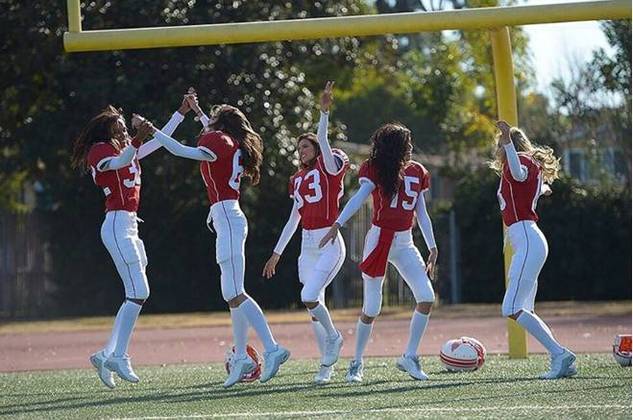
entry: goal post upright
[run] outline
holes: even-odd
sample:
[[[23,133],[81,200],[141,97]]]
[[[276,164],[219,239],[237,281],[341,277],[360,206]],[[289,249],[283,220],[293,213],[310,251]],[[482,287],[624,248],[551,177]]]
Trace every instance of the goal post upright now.
[[[508,26],[490,29],[490,35],[493,59],[498,118],[506,121],[513,126],[518,125],[518,114],[511,41]],[[528,354],[527,339],[527,333],[513,319],[507,319],[509,358],[526,358]],[[503,248],[505,285],[508,286],[508,272],[513,252],[511,244],[506,239],[506,229],[504,225],[503,229],[504,235]]]
[[[70,33],[82,33],[81,15],[80,0],[67,0],[68,25],[68,29]]]

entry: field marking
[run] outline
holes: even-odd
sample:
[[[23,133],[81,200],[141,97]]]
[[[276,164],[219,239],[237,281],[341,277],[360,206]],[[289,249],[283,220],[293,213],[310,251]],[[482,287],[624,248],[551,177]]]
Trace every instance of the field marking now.
[[[596,405],[552,406],[527,405],[523,406],[502,406],[462,408],[440,407],[398,408],[392,407],[388,408],[343,410],[330,410],[271,412],[250,412],[203,414],[168,416],[156,416],[115,418],[119,420],[144,420],[167,419],[204,418],[250,417],[269,417],[292,416],[310,416],[355,414],[359,413],[368,414],[393,413],[437,412],[483,412],[501,410],[507,411],[518,410],[571,410],[594,409],[631,409],[631,405]]]

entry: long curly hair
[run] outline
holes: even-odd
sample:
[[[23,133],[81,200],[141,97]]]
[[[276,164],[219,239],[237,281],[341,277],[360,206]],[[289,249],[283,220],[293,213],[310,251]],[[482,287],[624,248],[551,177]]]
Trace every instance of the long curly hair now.
[[[546,183],[550,183],[559,178],[559,172],[561,167],[560,162],[560,158],[555,157],[553,149],[547,146],[542,146],[532,143],[523,131],[516,127],[512,127],[510,131],[510,138],[514,145],[517,152],[523,152],[527,154],[537,161],[540,165],[543,173],[543,178]],[[490,162],[489,166],[501,176],[506,159],[505,151],[499,142],[502,133],[497,133],[495,140],[497,147],[495,153],[494,160]]]
[[[382,126],[375,131],[371,138],[372,148],[370,153],[369,162],[376,169],[379,187],[388,197],[393,197],[397,192],[403,178],[403,171],[405,167],[411,159],[412,152],[413,148],[411,131],[405,126],[399,123],[389,123]]]
[[[126,144],[127,140],[125,133],[117,123],[123,116],[122,111],[109,104],[108,106],[88,122],[74,142],[71,160],[73,168],[78,168],[82,170],[88,170],[87,166],[86,157],[92,145],[98,142],[107,142],[120,151]]]
[[[257,185],[260,180],[260,169],[263,159],[263,142],[260,135],[255,132],[245,115],[238,108],[225,104],[215,106],[211,111],[210,124],[210,129],[221,131],[227,134],[232,138],[238,141],[242,155],[244,170],[244,175],[250,178],[252,185]]]
[[[311,161],[306,164],[300,161],[299,163],[300,169],[312,168],[315,164],[318,157],[321,153],[321,151],[316,134],[312,133],[302,133],[297,139],[297,149],[299,144],[303,140],[308,140],[312,145],[315,149],[315,157]]]

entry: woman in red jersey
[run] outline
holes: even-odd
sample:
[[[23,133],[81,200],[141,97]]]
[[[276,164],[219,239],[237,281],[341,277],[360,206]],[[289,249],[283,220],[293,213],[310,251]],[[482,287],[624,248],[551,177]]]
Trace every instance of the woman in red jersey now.
[[[348,382],[362,382],[363,372],[363,354],[371,333],[373,322],[380,312],[382,301],[382,286],[387,263],[391,262],[398,270],[412,291],[417,304],[410,323],[410,335],[405,352],[396,362],[397,368],[408,373],[413,379],[422,380],[428,379],[420,366],[417,349],[424,333],[435,297],[429,277],[433,272],[437,256],[437,251],[430,219],[426,209],[424,193],[429,187],[430,175],[424,166],[412,160],[412,138],[410,130],[403,125],[391,123],[381,127],[371,136],[372,146],[370,158],[361,165],[359,176],[360,188],[349,201],[332,227],[321,241],[320,247],[337,237],[339,229],[362,205],[371,194],[373,199],[373,209],[372,226],[366,236],[361,268],[364,288],[362,313],[357,323],[355,358],[351,361],[347,375]],[[413,241],[412,230],[414,216],[417,218],[430,254],[426,265]]]
[[[290,179],[289,187],[293,205],[289,218],[274,249],[273,253],[263,269],[263,275],[269,279],[273,276],[281,255],[300,223],[302,227],[302,237],[301,252],[298,262],[299,281],[303,284],[301,298],[312,317],[314,330],[321,355],[321,367],[315,378],[316,383],[323,384],[330,381],[334,365],[338,359],[343,342],[342,335],[334,326],[325,302],[325,290],[339,271],[345,259],[345,247],[341,234],[337,235],[336,240],[324,248],[318,248],[319,241],[335,221],[338,214],[340,198],[343,194],[343,180],[349,165],[349,159],[343,151],[331,148],[327,140],[328,115],[333,99],[332,93],[333,83],[328,81],[320,100],[321,114],[317,134],[307,133],[299,136],[297,148],[300,160],[300,169]]]
[[[110,105],[88,123],[74,143],[72,160],[73,166],[91,172],[95,184],[102,189],[106,199],[105,206],[106,216],[101,228],[101,237],[114,262],[125,288],[125,299],[116,316],[111,336],[105,348],[92,355],[90,359],[103,383],[110,388],[115,387],[112,371],[116,372],[120,378],[132,382],[138,382],[139,378],[132,369],[127,350],[133,329],[143,304],[149,296],[149,288],[146,274],[147,258],[143,242],[138,235],[137,213],[140,201],[141,179],[141,171],[140,160],[160,148],[160,143],[154,139],[146,143],[142,141],[151,134],[153,127],[148,123],[138,125],[136,136],[132,139],[128,133],[124,117],[120,111]],[[190,108],[185,98],[178,111],[171,118],[163,130],[172,134]]]
[[[261,137],[255,131],[246,117],[239,109],[229,105],[214,106],[210,119],[201,111],[194,97],[190,103],[203,124],[204,130],[198,140],[197,147],[186,146],[157,130],[155,136],[166,149],[175,155],[200,162],[200,170],[210,203],[210,210],[207,223],[212,224],[217,235],[216,246],[216,259],[221,269],[221,289],[224,300],[228,303],[231,315],[235,348],[235,360],[224,386],[229,387],[240,381],[243,376],[257,368],[256,363],[247,355],[247,337],[249,324],[254,328],[265,348],[264,357],[265,366],[260,381],[266,382],[276,375],[280,366],[289,358],[290,352],[275,341],[261,308],[244,290],[245,260],[244,248],[248,230],[246,218],[239,205],[241,177],[246,175],[254,186],[259,182],[263,148]]]
[[[513,319],[524,328],[544,346],[551,355],[551,369],[540,377],[544,379],[556,379],[576,374],[575,355],[556,340],[548,326],[534,312],[534,304],[538,283],[538,275],[545,262],[548,252],[547,241],[537,225],[538,217],[536,210],[538,198],[543,194],[549,195],[551,191],[547,185],[558,178],[559,160],[555,157],[551,148],[533,145],[523,132],[504,121],[498,121],[497,126],[500,131],[496,141],[497,147],[494,160],[490,165],[501,177],[497,194],[504,224],[507,228],[507,237],[510,241],[514,252],[508,273],[508,284],[502,306],[502,315]]]

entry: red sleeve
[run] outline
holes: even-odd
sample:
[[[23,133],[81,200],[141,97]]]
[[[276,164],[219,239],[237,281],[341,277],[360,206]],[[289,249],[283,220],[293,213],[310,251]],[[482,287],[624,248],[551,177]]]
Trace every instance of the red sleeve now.
[[[362,183],[363,178],[368,180],[375,184],[377,184],[376,178],[375,175],[373,168],[369,163],[369,161],[364,161],[361,166],[359,170],[359,183]]]
[[[107,143],[97,143],[92,146],[89,151],[86,160],[88,165],[96,169],[99,163],[105,159],[111,157],[116,157],[118,154],[117,150],[111,144]]]
[[[214,131],[201,136],[198,142],[198,147],[206,150],[204,151],[210,152],[218,158],[224,158],[232,153],[234,144],[231,138],[219,131]]]
[[[420,171],[421,191],[429,190],[430,186],[430,172],[422,165],[420,165]]]

